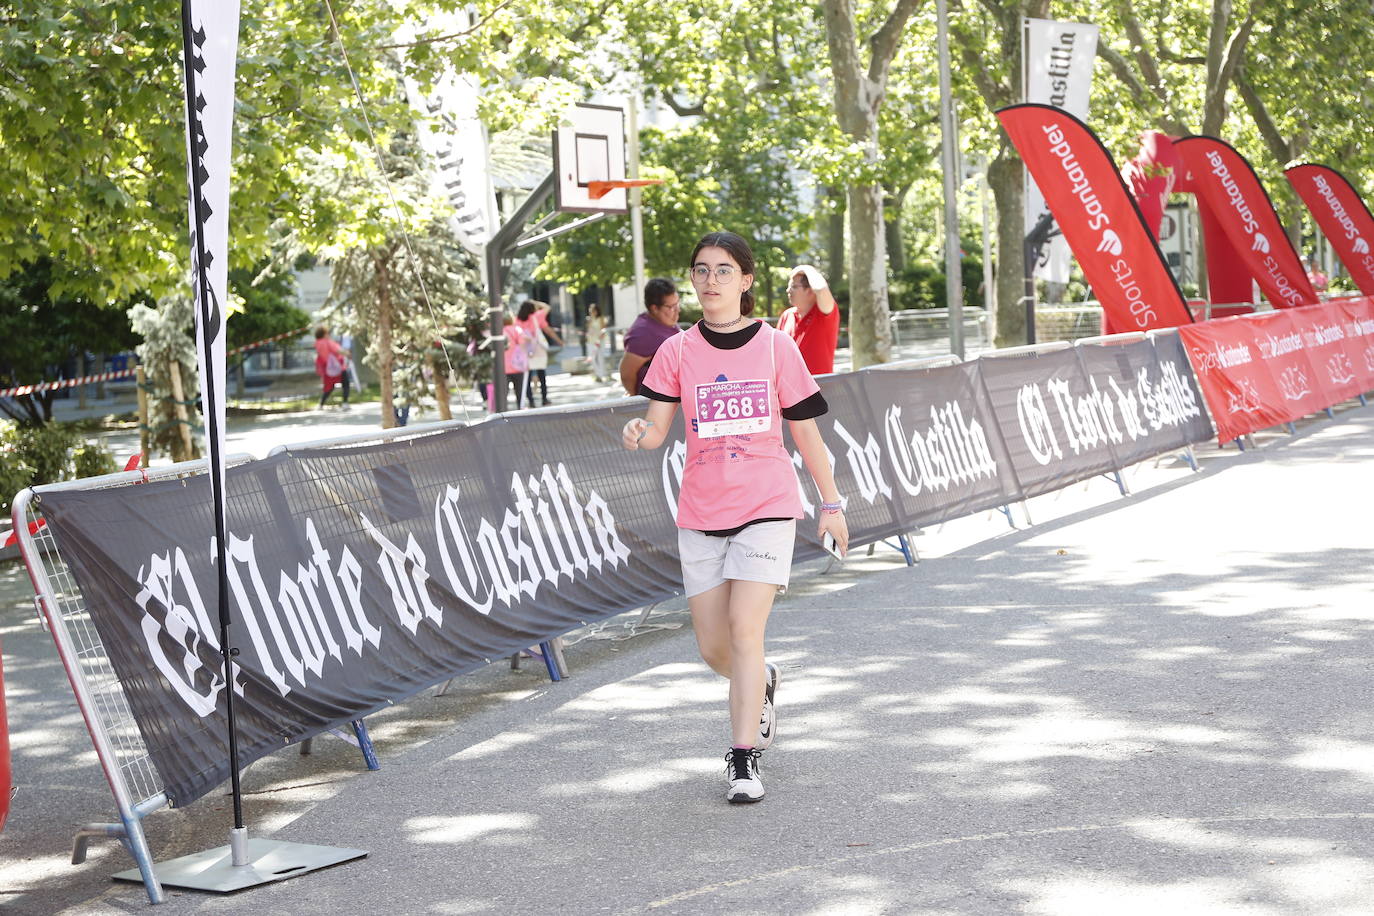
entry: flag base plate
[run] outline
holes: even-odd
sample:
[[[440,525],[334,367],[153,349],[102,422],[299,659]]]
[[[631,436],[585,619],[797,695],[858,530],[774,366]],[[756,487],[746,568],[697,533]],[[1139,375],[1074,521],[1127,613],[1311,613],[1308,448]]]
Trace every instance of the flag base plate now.
[[[259,838],[246,840],[247,865],[233,866],[230,846],[226,845],[155,864],[154,873],[162,885],[218,893],[230,893],[272,882],[283,880],[367,856],[366,850],[296,843]],[[143,883],[143,876],[135,868],[112,875],[115,880]]]

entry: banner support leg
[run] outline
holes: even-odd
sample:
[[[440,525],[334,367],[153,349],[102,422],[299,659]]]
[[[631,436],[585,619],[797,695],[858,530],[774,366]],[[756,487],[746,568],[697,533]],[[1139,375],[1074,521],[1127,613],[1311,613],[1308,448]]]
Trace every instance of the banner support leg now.
[[[361,752],[368,770],[375,771],[380,769],[380,764],[377,757],[364,720],[358,719],[350,722],[353,728]]]
[[[562,677],[566,678],[569,674],[569,669],[564,656],[563,647],[563,638],[560,636],[549,641],[552,657]]]
[[[544,641],[539,643],[542,658],[552,682],[559,682],[562,678],[556,663],[553,658],[553,653],[549,641]]]
[[[1191,468],[1195,472],[1201,471],[1196,459],[1194,450],[1191,444],[1185,447],[1184,455],[1185,459],[1189,464]]]
[[[899,552],[903,555],[906,564],[909,568],[914,565],[908,541],[905,534],[898,534],[896,537],[896,543],[884,539],[882,543]]]

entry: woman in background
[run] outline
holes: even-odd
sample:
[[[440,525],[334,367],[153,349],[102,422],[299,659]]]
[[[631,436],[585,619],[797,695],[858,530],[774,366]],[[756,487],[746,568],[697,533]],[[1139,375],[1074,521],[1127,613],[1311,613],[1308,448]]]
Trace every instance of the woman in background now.
[[[334,388],[339,385],[348,369],[349,352],[330,336],[328,326],[321,325],[316,328],[314,346],[316,351],[315,370],[321,379],[323,389],[318,408],[322,409]],[[348,404],[349,392],[346,386],[343,392],[343,404]]]
[[[594,303],[589,306],[586,322],[587,359],[592,365],[596,382],[603,382],[607,380],[607,374],[605,341],[607,325],[607,321],[602,315],[599,305]]]
[[[538,380],[541,391],[542,406],[549,406],[546,371],[548,364],[549,352],[546,339],[551,340],[561,347],[563,342],[560,336],[549,324],[548,317],[550,306],[546,303],[535,300],[526,300],[521,306],[516,320],[533,342],[534,349],[529,362],[530,383],[525,395],[530,406],[534,406],[533,389],[534,379]]]

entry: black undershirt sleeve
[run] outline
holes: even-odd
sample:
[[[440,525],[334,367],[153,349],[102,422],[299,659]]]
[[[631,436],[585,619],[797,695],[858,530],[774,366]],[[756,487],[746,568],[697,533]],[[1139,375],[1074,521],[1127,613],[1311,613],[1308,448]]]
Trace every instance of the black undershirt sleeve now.
[[[780,412],[786,420],[801,420],[810,419],[824,415],[828,412],[828,405],[821,392],[817,391],[816,393],[789,407],[783,407]]]
[[[681,403],[681,397],[671,396],[657,392],[650,388],[645,384],[641,382],[638,393],[650,399],[663,402],[674,403]]]

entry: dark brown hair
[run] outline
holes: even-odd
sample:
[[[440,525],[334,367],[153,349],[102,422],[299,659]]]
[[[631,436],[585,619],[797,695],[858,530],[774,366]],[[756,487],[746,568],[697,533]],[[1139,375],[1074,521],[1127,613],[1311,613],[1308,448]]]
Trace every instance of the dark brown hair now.
[[[753,254],[748,244],[741,236],[729,231],[718,231],[706,234],[696,245],[689,260],[689,271],[695,266],[697,257],[701,250],[707,247],[717,247],[725,250],[739,266],[742,274],[752,276],[755,272],[755,263]],[[741,315],[749,316],[753,311],[755,300],[752,288],[742,292],[740,302]]]

